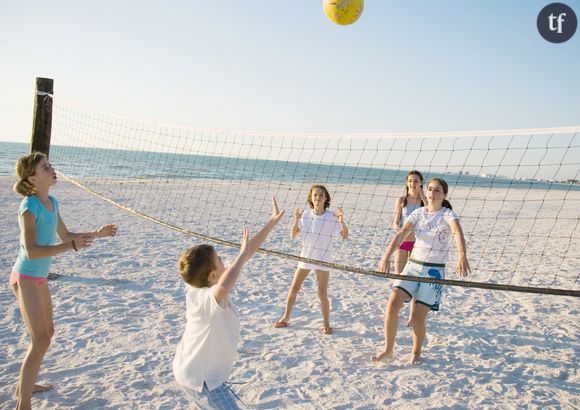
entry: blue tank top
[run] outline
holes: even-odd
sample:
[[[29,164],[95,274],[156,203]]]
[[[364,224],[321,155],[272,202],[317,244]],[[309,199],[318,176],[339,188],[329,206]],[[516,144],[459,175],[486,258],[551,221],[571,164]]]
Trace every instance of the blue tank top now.
[[[406,206],[402,208],[402,211],[400,221],[400,227],[404,227],[403,226],[409,216],[414,210],[418,209],[423,206],[420,204],[415,204],[417,205],[407,203],[407,205]]]
[[[55,244],[58,222],[58,205],[56,199],[50,195],[49,198],[53,206],[53,210],[51,213],[34,194],[23,199],[20,205],[18,214],[19,218],[19,224],[21,224],[21,218],[25,211],[29,211],[34,215],[36,223],[36,244],[40,246],[50,246]],[[52,257],[33,259],[29,259],[25,252],[24,227],[20,226],[21,230],[19,256],[13,268],[13,272],[25,275],[43,278],[48,276],[49,271],[52,260]]]

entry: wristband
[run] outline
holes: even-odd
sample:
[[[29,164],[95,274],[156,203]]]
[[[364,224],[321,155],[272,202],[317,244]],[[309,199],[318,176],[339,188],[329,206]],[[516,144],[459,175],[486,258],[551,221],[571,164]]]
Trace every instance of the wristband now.
[[[78,249],[75,243],[74,238],[72,241],[72,245],[75,252],[78,252]]]

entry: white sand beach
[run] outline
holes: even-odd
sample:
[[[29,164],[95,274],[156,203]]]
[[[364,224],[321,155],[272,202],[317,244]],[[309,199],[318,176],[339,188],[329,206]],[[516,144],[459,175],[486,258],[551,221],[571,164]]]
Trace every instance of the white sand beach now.
[[[331,319],[335,332],[330,336],[323,336],[314,277],[308,278],[297,302],[290,328],[275,329],[270,324],[281,316],[296,262],[259,254],[245,267],[232,298],[241,318],[241,341],[230,383],[247,407],[263,409],[287,408],[296,409],[443,409],[580,408],[580,299],[461,288],[448,288],[440,312],[429,317],[423,365],[411,366],[404,361],[411,348],[410,330],[401,322],[394,363],[374,365],[370,359],[382,346],[384,305],[391,289],[390,280],[335,271],[330,280]],[[62,180],[50,191],[59,201],[62,217],[71,231],[95,228],[106,223],[119,224],[119,236],[96,242],[90,250],[56,256],[51,272],[62,275],[49,283],[53,297],[56,334],[42,366],[38,382],[56,384],[54,390],[33,396],[34,409],[188,409],[188,402],[174,381],[170,363],[184,326],[184,285],[175,267],[179,253],[197,240],[132,215]],[[28,335],[7,281],[17,255],[19,234],[17,213],[20,197],[11,191],[12,178],[1,177],[0,186],[2,232],[0,263],[4,279],[0,289],[0,409],[14,408],[13,395],[23,354],[28,344]],[[294,207],[303,194],[281,198],[283,206]],[[218,246],[218,250],[232,258],[236,251]],[[276,235],[287,235],[287,224],[282,223]],[[580,265],[568,268],[577,272]],[[386,240],[377,240],[377,247]]]

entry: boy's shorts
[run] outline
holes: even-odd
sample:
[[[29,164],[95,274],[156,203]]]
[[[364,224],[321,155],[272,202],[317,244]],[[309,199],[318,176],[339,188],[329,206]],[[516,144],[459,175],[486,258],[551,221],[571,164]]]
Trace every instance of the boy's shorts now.
[[[416,298],[416,302],[428,306],[431,310],[435,311],[439,310],[440,303],[443,286],[439,284],[416,282],[399,279],[393,283],[393,288],[398,288],[407,293],[409,297],[407,301],[414,297]],[[401,276],[428,277],[442,280],[445,276],[445,264],[440,264],[428,263],[417,261],[410,258]]]
[[[210,392],[206,384],[204,384],[202,392],[199,392],[189,388],[181,386],[183,390],[187,395],[189,400],[195,404],[198,409],[239,410],[238,400],[239,400],[235,394],[228,385],[223,384]]]

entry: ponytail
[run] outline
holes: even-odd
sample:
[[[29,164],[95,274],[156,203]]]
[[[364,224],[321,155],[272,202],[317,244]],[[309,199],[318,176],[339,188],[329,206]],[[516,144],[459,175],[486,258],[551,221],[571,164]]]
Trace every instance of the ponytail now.
[[[36,190],[36,188],[26,180],[21,179],[15,184],[13,188],[15,192],[21,195],[26,197],[30,196],[34,194]]]
[[[407,206],[408,198],[408,192],[409,190],[407,185],[405,183],[405,192],[403,198],[402,208],[406,207]]]
[[[20,180],[13,187],[14,191],[24,196],[31,196],[36,192],[36,188],[28,180],[28,178],[34,175],[37,166],[41,161],[43,159],[47,158],[46,155],[40,152],[34,152],[30,154],[19,158],[15,166],[16,174]]]
[[[447,199],[444,199],[442,203],[442,207],[443,207],[447,208],[451,210],[453,209],[450,203]]]

